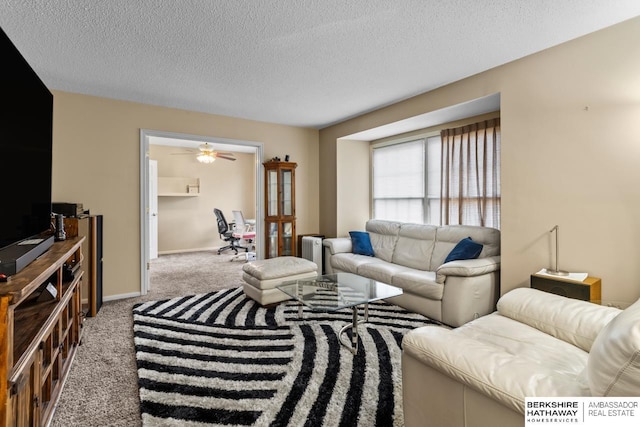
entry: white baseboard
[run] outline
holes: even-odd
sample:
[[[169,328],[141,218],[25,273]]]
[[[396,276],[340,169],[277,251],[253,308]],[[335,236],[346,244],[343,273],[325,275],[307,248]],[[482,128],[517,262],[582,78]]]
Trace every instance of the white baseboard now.
[[[196,248],[179,250],[161,251],[158,252],[158,255],[166,255],[184,253],[199,252],[210,251],[214,251],[218,249],[217,247],[209,247],[207,248]]]
[[[131,292],[133,293],[121,294],[120,294],[108,296],[103,297],[103,302],[105,302],[123,299],[132,298],[141,296],[141,292]]]

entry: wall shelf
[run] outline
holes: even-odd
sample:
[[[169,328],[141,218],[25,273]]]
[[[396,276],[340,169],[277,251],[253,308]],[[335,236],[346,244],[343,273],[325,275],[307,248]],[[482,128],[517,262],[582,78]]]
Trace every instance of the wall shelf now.
[[[200,195],[199,193],[159,193],[158,196],[161,197],[196,197]]]
[[[158,197],[192,197],[199,196],[200,192],[200,182],[199,178],[183,177],[158,177]]]

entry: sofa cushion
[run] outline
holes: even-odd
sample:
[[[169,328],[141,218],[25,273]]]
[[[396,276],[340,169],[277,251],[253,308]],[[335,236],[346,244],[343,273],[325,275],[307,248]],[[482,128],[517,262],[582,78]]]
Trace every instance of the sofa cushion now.
[[[406,334],[402,343],[403,351],[410,353],[413,357],[458,381],[496,400],[506,406],[520,413],[524,412],[525,397],[590,396],[589,387],[581,374],[586,367],[588,354],[575,346],[521,323],[494,312],[452,330],[434,326],[420,327]]]
[[[331,266],[334,271],[343,272],[347,272],[357,274],[358,268],[361,265],[369,263],[378,263],[385,262],[378,258],[350,253],[339,253],[331,256]]]
[[[479,257],[480,258],[491,256],[500,255],[500,231],[496,229],[487,227],[460,225],[439,226],[436,233],[436,242],[432,256],[429,270],[434,271],[443,264],[447,256],[460,240],[469,237],[474,241],[484,245]]]
[[[482,244],[475,242],[469,237],[467,237],[459,241],[456,245],[446,257],[444,263],[460,260],[476,259],[480,254],[483,248]]]
[[[398,234],[400,229],[401,223],[397,222],[380,220],[369,220],[366,224],[366,231],[369,233],[373,249],[376,257],[391,263],[393,254],[398,238]]]
[[[530,288],[519,288],[511,291],[502,296],[497,304],[498,313],[533,327],[545,333],[574,345],[587,352],[591,350],[592,345],[597,336],[610,321],[619,314],[621,310],[611,307],[606,307],[588,302],[565,297]]]
[[[428,272],[435,242],[437,226],[416,224],[402,224],[398,234],[398,238],[392,259],[393,263]]]
[[[242,267],[242,271],[259,280],[266,280],[284,278],[298,274],[310,272],[317,273],[318,266],[314,263],[306,259],[290,256],[283,256],[275,258],[260,260],[244,264]]]
[[[392,278],[397,274],[411,270],[410,268],[395,264],[382,261],[381,262],[371,263],[364,263],[358,266],[357,273],[359,275],[375,280],[388,284],[392,284]]]
[[[355,254],[369,256],[373,257],[375,254],[371,243],[369,234],[367,232],[357,231],[350,231],[349,234],[351,238],[352,242],[353,253]]]
[[[412,270],[399,273],[394,276],[391,283],[393,285],[401,288],[408,293],[428,298],[434,300],[441,300],[444,292],[444,285],[436,282],[436,276],[435,272],[416,270]]]
[[[587,375],[592,394],[596,396],[640,396],[640,299],[638,301],[623,311],[610,322],[595,339],[588,360]]]

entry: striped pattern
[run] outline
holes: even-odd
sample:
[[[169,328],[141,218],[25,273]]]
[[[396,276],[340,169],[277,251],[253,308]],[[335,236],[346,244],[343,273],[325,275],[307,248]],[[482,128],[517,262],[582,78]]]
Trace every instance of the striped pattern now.
[[[403,426],[400,373],[401,339],[406,331],[432,322],[423,317],[382,302],[370,303],[369,323],[359,326],[359,352],[354,356],[339,343],[338,330],[351,319],[351,309],[328,313],[304,311],[304,319],[298,319],[297,303],[289,302],[267,309],[246,298],[239,288],[219,292],[140,304],[134,307],[134,332],[143,426],[163,425],[310,426]]]

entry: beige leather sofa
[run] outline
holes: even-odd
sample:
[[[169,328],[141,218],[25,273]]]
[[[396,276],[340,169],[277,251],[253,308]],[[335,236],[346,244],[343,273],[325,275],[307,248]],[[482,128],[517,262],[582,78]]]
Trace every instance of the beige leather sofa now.
[[[348,272],[403,288],[403,294],[388,301],[451,326],[459,326],[477,317],[493,312],[499,293],[500,252],[500,232],[496,229],[483,227],[454,225],[448,226],[438,226],[378,220],[369,220],[364,228],[369,234],[375,257],[353,254],[350,237],[324,239],[326,273]],[[443,262],[459,241],[468,237],[485,246],[477,259]]]
[[[409,332],[403,339],[402,372],[404,418],[406,427],[524,426],[525,397],[640,396],[640,300],[624,311],[526,288],[518,288],[500,297],[496,312],[454,329],[439,327],[422,327]]]

